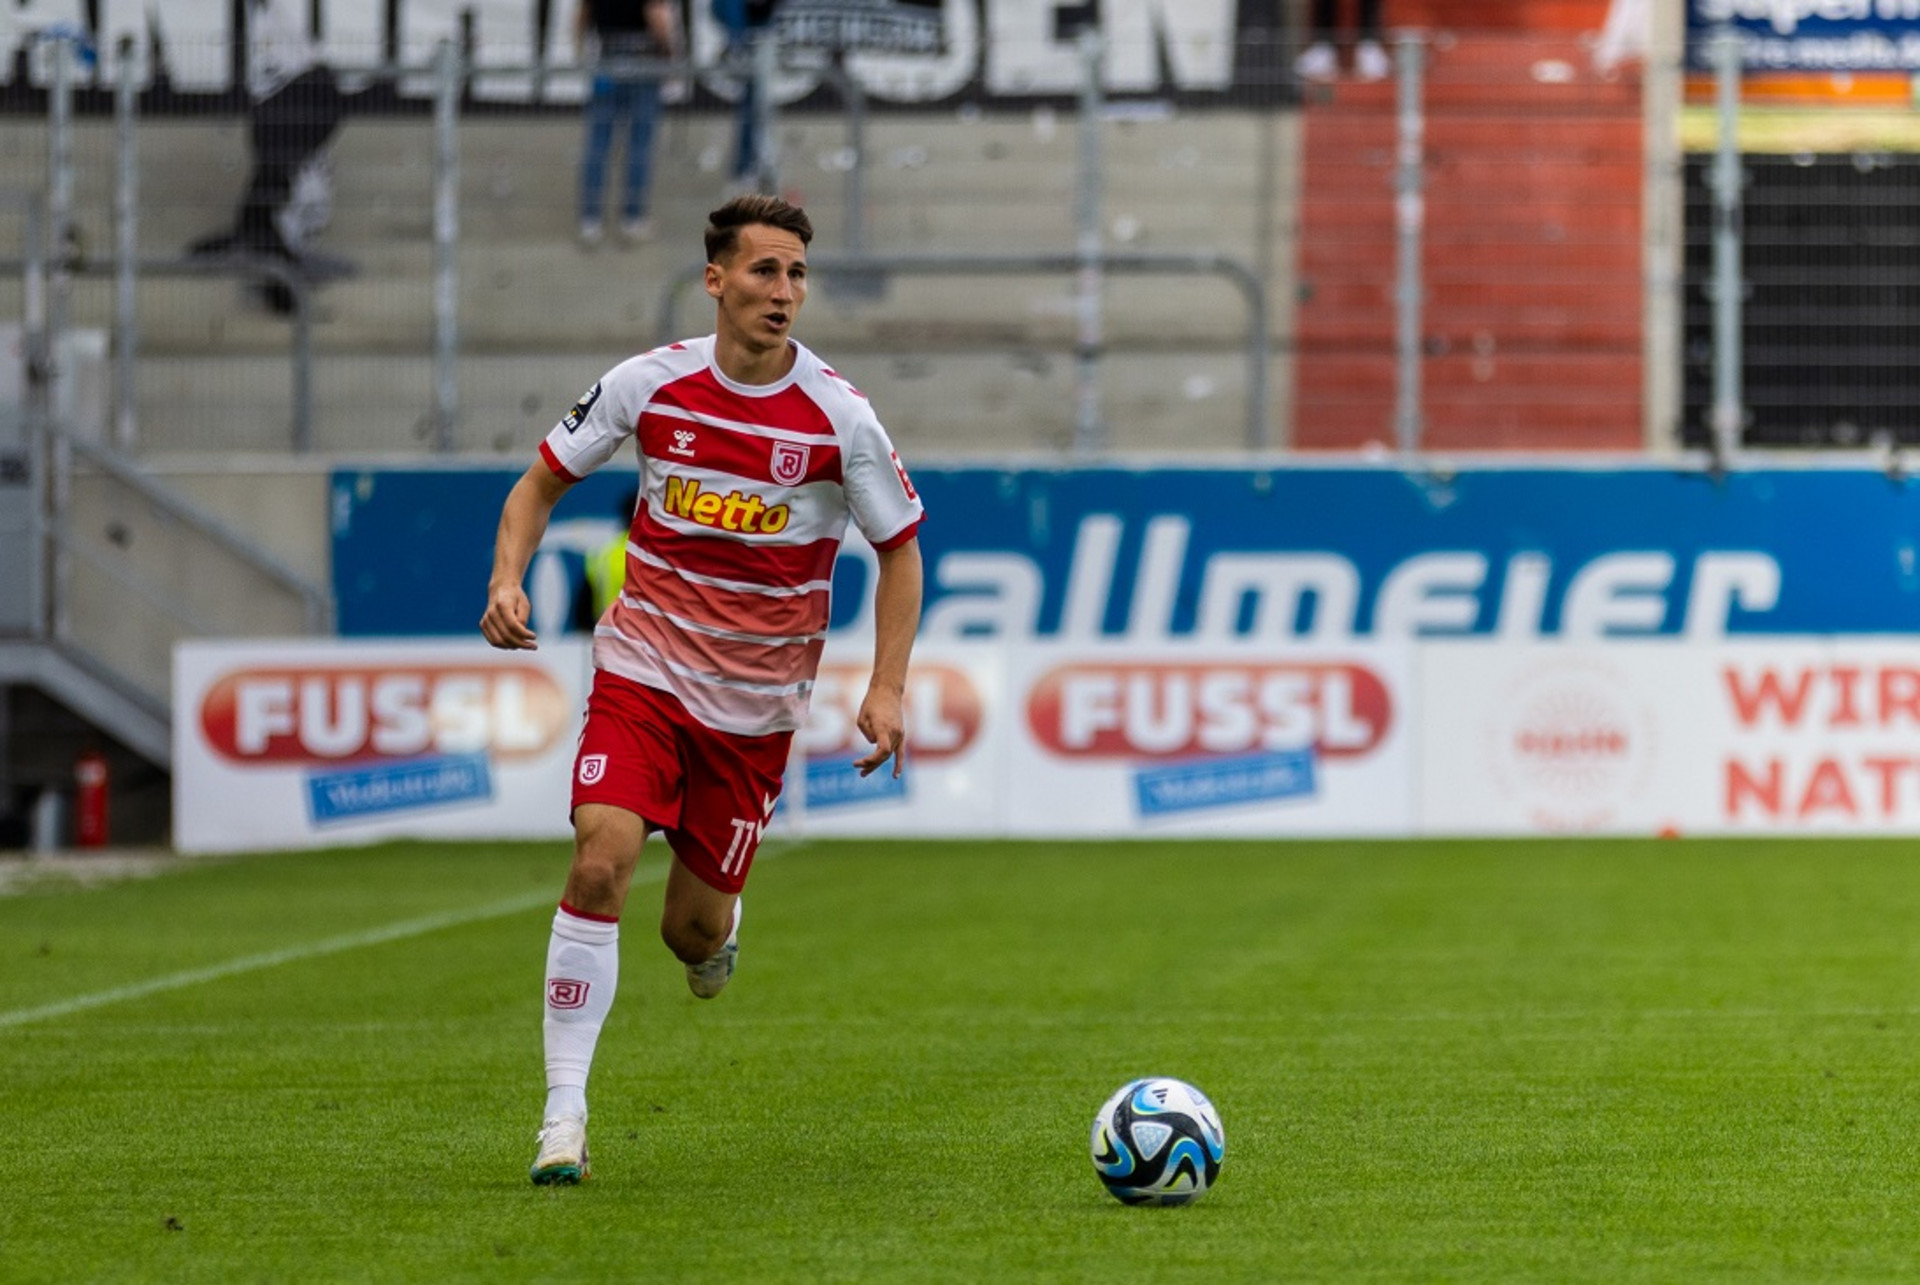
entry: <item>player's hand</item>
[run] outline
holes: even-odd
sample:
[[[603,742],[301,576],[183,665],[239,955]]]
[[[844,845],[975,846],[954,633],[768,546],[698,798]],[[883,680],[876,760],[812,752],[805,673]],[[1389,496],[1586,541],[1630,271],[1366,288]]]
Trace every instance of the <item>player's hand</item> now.
[[[526,623],[530,612],[530,602],[519,584],[490,588],[488,607],[480,622],[481,633],[493,647],[509,650],[537,650],[536,634]]]
[[[896,691],[869,687],[856,721],[859,731],[875,748],[855,763],[862,777],[869,775],[889,759],[893,759],[893,776],[896,780],[902,775],[904,764],[904,724],[901,695]]]

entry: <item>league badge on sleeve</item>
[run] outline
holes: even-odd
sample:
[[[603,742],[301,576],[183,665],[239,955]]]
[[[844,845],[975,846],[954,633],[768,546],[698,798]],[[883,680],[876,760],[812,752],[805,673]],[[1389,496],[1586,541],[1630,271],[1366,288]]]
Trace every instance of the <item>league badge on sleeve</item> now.
[[[775,441],[771,448],[771,476],[774,481],[782,485],[796,485],[805,478],[810,454],[810,447],[806,445]]]
[[[596,382],[574,405],[561,422],[562,427],[571,435],[583,422],[601,394],[602,387],[600,382]]]

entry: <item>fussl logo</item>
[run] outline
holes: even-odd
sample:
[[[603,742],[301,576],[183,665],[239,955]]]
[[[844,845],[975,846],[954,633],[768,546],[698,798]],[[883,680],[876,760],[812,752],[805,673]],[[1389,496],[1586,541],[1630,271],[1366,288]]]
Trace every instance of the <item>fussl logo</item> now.
[[[222,757],[242,763],[289,764],[486,751],[501,759],[537,755],[552,746],[566,728],[570,702],[556,680],[537,665],[511,663],[482,666],[314,666],[236,671],[220,677],[200,703],[200,724],[209,745]]]
[[[1028,724],[1039,744],[1062,756],[1097,758],[1166,758],[1314,748],[1326,758],[1367,754],[1386,737],[1393,718],[1390,693],[1379,676],[1361,665],[1341,663],[1137,663],[1076,663],[1051,670],[1033,687],[1027,702]]]
[[[983,720],[983,700],[966,671],[948,665],[915,662],[910,669],[903,700],[910,763],[953,757],[965,751],[977,739]],[[822,664],[816,679],[809,718],[800,739],[807,754],[822,757],[865,753],[870,747],[855,724],[871,671],[866,665]]]

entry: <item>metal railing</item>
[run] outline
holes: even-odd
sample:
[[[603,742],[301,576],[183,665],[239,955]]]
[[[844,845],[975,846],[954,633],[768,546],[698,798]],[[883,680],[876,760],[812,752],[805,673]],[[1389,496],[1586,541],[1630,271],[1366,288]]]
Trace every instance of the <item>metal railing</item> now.
[[[955,269],[1002,275],[1069,275],[1076,281],[1076,453],[1095,454],[1105,447],[1096,388],[1105,347],[1099,317],[1104,274],[1224,276],[1248,299],[1248,409],[1245,441],[1263,450],[1273,445],[1268,389],[1272,321],[1264,284],[1246,263],[1213,252],[1109,252],[1103,246],[1100,217],[1102,106],[1099,38],[1089,32],[1082,44],[1083,79],[1076,189],[1078,241],[1064,268],[1059,254],[963,256],[943,264],[934,256],[896,255],[868,258],[866,219],[868,152],[866,95],[840,59],[760,41],[728,64],[761,80],[756,186],[769,192],[781,186],[777,118],[767,83],[784,72],[803,72],[833,87],[841,103],[846,142],[841,154],[842,255],[829,258],[844,283],[879,270],[930,275]],[[114,276],[114,373],[115,441],[129,451],[139,442],[132,380],[142,340],[133,303],[141,276],[227,276],[272,279],[291,294],[292,450],[303,453],[314,446],[313,339],[308,284],[296,267],[256,253],[209,260],[133,256],[140,165],[135,140],[134,60],[125,44],[115,68],[116,169],[113,258],[96,263],[56,254],[49,265],[55,274]],[[703,70],[683,61],[631,60],[573,66],[549,63],[467,65],[455,41],[442,41],[430,66],[336,67],[341,74],[376,73],[384,77],[432,78],[432,209],[430,446],[441,453],[454,450],[461,418],[459,369],[462,361],[460,246],[461,109],[474,84],[487,78],[597,73],[664,82]],[[66,135],[71,128],[71,80],[57,73],[50,84],[50,173],[67,177],[55,185],[49,221],[70,227],[71,162]],[[49,329],[57,336],[64,321],[56,315]]]
[[[1268,354],[1269,313],[1265,288],[1252,268],[1230,256],[1208,253],[1101,252],[1097,256],[1098,271],[1113,274],[1218,276],[1234,285],[1247,305],[1245,356],[1248,389],[1244,441],[1249,450],[1264,452],[1274,447],[1269,401]],[[1078,251],[1009,255],[910,253],[810,254],[809,265],[832,291],[836,279],[854,282],[857,295],[866,296],[889,274],[958,277],[972,275],[1077,275],[1086,271],[1087,259]],[[679,298],[704,275],[704,267],[685,268],[662,288],[656,311],[656,344],[679,339]],[[1103,355],[1097,347],[1087,354],[1096,363]]]

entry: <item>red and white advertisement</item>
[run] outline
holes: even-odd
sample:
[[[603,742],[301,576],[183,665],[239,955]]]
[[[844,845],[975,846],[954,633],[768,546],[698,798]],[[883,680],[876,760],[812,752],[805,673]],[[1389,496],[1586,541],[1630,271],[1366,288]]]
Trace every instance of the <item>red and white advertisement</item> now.
[[[543,643],[537,651],[508,653],[478,643],[243,641],[182,643],[174,657],[174,844],[183,851],[206,852],[334,846],[396,837],[535,838],[568,836],[568,784],[591,672],[584,642]]]
[[[1920,833],[1920,650],[1902,639],[1727,642],[1638,641],[1602,646],[1428,642],[1420,648],[1420,829],[1427,833]]]
[[[809,834],[985,836],[1003,834],[1008,725],[1004,647],[983,644],[921,644],[914,652],[903,703],[909,741],[902,774],[896,779],[890,762],[863,778],[853,764],[872,749],[856,725],[871,671],[871,640],[837,640],[829,644],[818,674],[807,726],[796,738],[795,754],[788,771],[784,799],[796,829]]]
[[[1324,651],[1268,647],[1096,646],[1032,643],[1008,651],[1011,739],[1005,833],[1020,835],[1152,836],[1174,834],[1270,835],[1405,834],[1413,827],[1412,647],[1358,645]]]

